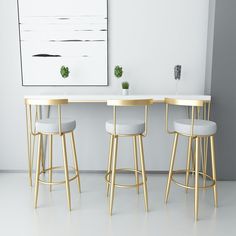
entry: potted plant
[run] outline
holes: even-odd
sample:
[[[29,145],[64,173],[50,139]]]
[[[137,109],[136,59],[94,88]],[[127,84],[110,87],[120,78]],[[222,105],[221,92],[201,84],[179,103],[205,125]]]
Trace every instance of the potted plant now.
[[[126,80],[126,82],[122,82],[122,94],[125,95],[129,95],[129,84]]]
[[[114,69],[114,74],[117,79],[121,78],[123,74],[123,68],[121,66],[117,65]]]
[[[68,77],[70,72],[68,67],[62,66],[60,70],[60,73],[63,78],[67,78]]]

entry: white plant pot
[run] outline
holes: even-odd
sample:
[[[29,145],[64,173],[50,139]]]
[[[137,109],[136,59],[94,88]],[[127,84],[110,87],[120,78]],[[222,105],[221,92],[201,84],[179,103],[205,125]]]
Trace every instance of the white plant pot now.
[[[122,89],[122,95],[126,96],[129,95],[129,89]]]

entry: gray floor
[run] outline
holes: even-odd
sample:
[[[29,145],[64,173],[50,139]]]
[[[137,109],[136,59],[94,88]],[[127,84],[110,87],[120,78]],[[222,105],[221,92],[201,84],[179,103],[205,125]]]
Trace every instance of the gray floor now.
[[[167,175],[157,175],[152,174],[148,176],[148,183],[149,201],[150,209],[149,213],[145,213],[142,190],[138,196],[134,189],[117,189],[114,204],[114,214],[111,218],[108,213],[108,206],[105,191],[104,176],[101,174],[81,174],[82,190],[81,196],[78,193],[75,183],[71,183],[72,199],[72,212],[67,211],[66,196],[64,186],[55,186],[51,194],[48,190],[48,186],[42,186],[40,189],[39,202],[39,207],[36,211],[33,207],[33,189],[28,186],[27,174],[1,174],[0,177],[1,194],[0,199],[0,235],[23,235],[25,236],[44,235],[70,236],[75,235],[100,235],[104,236],[109,235],[176,235],[236,235],[236,182],[218,182],[219,202],[219,208],[214,210],[213,195],[211,189],[200,193],[199,223],[194,223],[193,214],[193,191],[186,194],[184,190],[172,184],[169,202],[166,206],[163,202],[164,192]],[[121,176],[122,181],[128,181],[133,180],[133,176],[127,175]],[[57,174],[59,177],[63,175]]]

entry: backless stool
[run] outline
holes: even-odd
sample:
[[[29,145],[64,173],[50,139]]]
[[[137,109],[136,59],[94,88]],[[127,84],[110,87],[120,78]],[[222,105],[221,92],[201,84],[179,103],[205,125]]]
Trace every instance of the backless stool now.
[[[143,184],[144,193],[145,210],[148,211],[148,197],[145,168],[144,154],[143,145],[143,137],[146,136],[147,130],[147,126],[148,106],[153,103],[153,99],[145,99],[143,100],[108,100],[107,103],[108,106],[113,106],[113,120],[106,122],[106,130],[110,135],[110,146],[107,172],[105,176],[105,180],[107,181],[107,193],[110,197],[110,201],[109,206],[110,215],[112,215],[113,204],[115,187],[125,187],[129,188],[132,187],[136,187],[138,193],[139,191],[139,186]],[[130,137],[133,139],[134,157],[134,169],[122,168],[124,169],[116,169],[117,157],[118,139],[121,137]],[[134,106],[144,106],[145,108],[144,121],[140,121],[130,120],[132,121],[124,120],[117,120],[117,107],[124,107],[127,106],[129,107]],[[116,184],[115,180],[116,176],[116,172],[124,172],[130,172],[135,174],[136,183],[127,185],[123,184]],[[142,170],[138,170],[137,144],[137,143],[137,137],[139,141],[141,169]],[[139,182],[139,174],[142,175],[142,182]]]
[[[170,163],[168,179],[166,187],[165,200],[167,204],[169,194],[171,181],[175,182],[178,185],[187,189],[194,189],[195,202],[194,207],[194,217],[197,222],[198,218],[198,213],[199,191],[200,188],[206,188],[213,187],[214,195],[214,203],[216,208],[218,204],[216,184],[216,170],[215,159],[214,136],[216,132],[217,128],[216,123],[208,120],[195,119],[195,110],[203,106],[204,105],[203,101],[199,100],[184,100],[169,98],[165,98],[166,108],[166,128],[167,132],[174,135],[174,142],[173,146],[171,159]],[[199,153],[200,145],[200,138],[210,137],[211,155],[212,172],[212,176],[207,175],[204,171],[199,171],[200,151]],[[188,138],[188,149],[186,171],[177,170],[173,171],[175,159],[178,140],[179,134]],[[174,121],[173,125],[174,131],[169,131],[168,125],[168,121],[169,105],[184,106],[191,107],[191,119],[179,119]],[[176,173],[185,173],[185,183],[181,183],[176,181],[173,176]],[[203,184],[203,186],[199,186],[199,174],[204,178],[211,180],[211,184],[207,185]],[[194,186],[189,186],[189,174],[193,172],[195,180]],[[190,171],[190,157],[193,156],[194,160],[194,169]],[[195,156],[191,153],[193,141],[195,141]]]
[[[29,113],[30,129],[30,133],[35,136],[38,136],[38,149],[36,170],[35,183],[35,192],[34,207],[37,208],[39,185],[39,183],[45,184],[49,185],[51,190],[52,185],[57,184],[65,184],[66,186],[68,205],[69,210],[71,210],[71,204],[70,187],[69,182],[73,180],[77,179],[78,188],[80,193],[80,181],[76,150],[74,136],[74,131],[76,127],[76,121],[68,119],[62,119],[61,109],[61,105],[69,104],[67,99],[39,99],[26,99],[24,103],[28,106],[27,109]],[[42,105],[51,106],[57,106],[57,118],[36,119],[35,125],[35,129],[33,131],[32,124],[32,116],[31,107],[36,106],[37,111],[37,106],[44,106]],[[61,136],[64,166],[60,167],[58,166],[52,167],[53,150],[53,136]],[[67,157],[66,142],[66,135],[69,134],[71,138],[72,149],[74,165],[73,170],[75,171],[75,175],[73,177],[69,177],[69,173]],[[43,141],[42,143],[43,135],[47,136],[49,143],[48,145],[49,149],[49,165],[47,169],[41,170],[40,168],[43,160],[42,159]],[[52,170],[64,168],[65,180],[61,181],[52,181]],[[48,172],[48,181],[40,178],[41,174],[46,173],[44,172]]]

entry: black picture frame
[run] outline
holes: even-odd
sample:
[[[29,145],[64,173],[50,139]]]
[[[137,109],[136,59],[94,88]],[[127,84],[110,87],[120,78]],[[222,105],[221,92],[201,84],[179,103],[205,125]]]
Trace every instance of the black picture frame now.
[[[107,87],[110,85],[109,82],[109,76],[110,78],[109,71],[109,7],[108,0],[106,0],[107,22],[107,50],[106,54],[107,54],[106,73],[106,84],[102,85],[98,84],[88,85],[26,85],[24,84],[23,75],[23,69],[22,54],[21,41],[20,22],[20,13],[19,0],[17,0],[17,11],[18,29],[19,48],[20,54],[20,58],[21,76],[21,85],[24,87]]]

